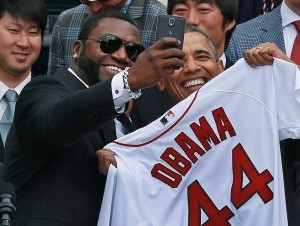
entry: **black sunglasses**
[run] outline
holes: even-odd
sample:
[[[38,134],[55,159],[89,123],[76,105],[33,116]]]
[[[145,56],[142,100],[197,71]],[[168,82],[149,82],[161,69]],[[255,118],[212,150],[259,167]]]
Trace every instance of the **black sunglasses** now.
[[[101,40],[95,39],[85,39],[88,40],[92,40],[96,41],[100,43],[100,47],[101,51],[107,54],[113,53],[120,49],[124,44],[125,48],[125,49],[128,56],[132,62],[135,62],[139,54],[143,52],[145,49],[141,44],[128,42],[124,41],[115,35],[111,34],[106,34],[99,39]]]

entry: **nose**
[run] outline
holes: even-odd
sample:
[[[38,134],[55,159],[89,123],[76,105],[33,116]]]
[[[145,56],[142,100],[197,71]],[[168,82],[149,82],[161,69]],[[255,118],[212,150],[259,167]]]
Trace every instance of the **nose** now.
[[[124,63],[128,64],[126,63],[130,62],[129,56],[128,56],[124,45],[122,45],[120,49],[119,49],[113,53],[111,54],[112,58],[114,58],[118,61]]]
[[[19,35],[17,43],[17,45],[23,48],[25,48],[29,47],[30,44],[28,43],[30,43],[29,40],[28,34],[24,32],[21,32]]]
[[[185,61],[185,64],[183,70],[186,72],[196,72],[196,71],[201,69],[201,66],[191,57],[187,57]]]
[[[197,26],[199,25],[199,14],[194,10],[190,10],[188,14],[187,13],[185,17],[186,21],[186,22],[188,25]]]

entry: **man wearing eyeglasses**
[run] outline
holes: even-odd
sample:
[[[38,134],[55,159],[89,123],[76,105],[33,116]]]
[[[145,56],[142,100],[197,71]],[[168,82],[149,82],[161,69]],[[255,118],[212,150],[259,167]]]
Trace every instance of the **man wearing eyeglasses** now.
[[[157,15],[167,14],[166,6],[156,0],[81,0],[81,4],[65,11],[60,14],[53,28],[53,29],[50,47],[48,67],[48,74],[53,74],[59,67],[67,67],[71,61],[72,54],[71,53],[72,49],[71,47],[73,42],[77,39],[80,29],[87,18],[104,10],[104,9],[111,8],[119,10],[129,15],[137,24],[142,40],[142,44],[147,47],[154,43],[156,25],[155,21]]]
[[[16,206],[18,210],[16,216],[14,225],[40,225],[44,226],[65,225],[84,225],[91,226],[96,225],[102,197],[105,180],[98,171],[98,163],[96,152],[105,145],[123,134],[128,132],[114,123],[114,119],[124,112],[125,105],[130,99],[139,97],[139,90],[153,85],[165,76],[173,74],[175,70],[175,65],[183,66],[184,52],[176,48],[163,50],[167,45],[180,46],[179,40],[171,38],[166,38],[157,42],[144,51],[137,27],[132,19],[119,11],[108,10],[98,14],[88,19],[84,24],[78,38],[73,45],[72,54],[73,58],[69,68],[61,69],[54,75],[37,77],[26,86],[19,97],[14,119],[8,139],[6,180],[15,185],[17,200]]]

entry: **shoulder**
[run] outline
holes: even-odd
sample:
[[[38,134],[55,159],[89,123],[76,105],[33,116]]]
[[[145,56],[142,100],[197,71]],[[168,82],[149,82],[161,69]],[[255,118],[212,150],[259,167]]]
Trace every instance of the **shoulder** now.
[[[73,18],[75,16],[77,17],[86,14],[90,14],[90,11],[87,5],[83,4],[81,4],[77,6],[64,11],[59,15],[56,23],[60,23],[64,21],[69,20],[68,18]]]
[[[128,12],[131,16],[135,16],[135,14],[152,15],[167,14],[167,10],[166,6],[162,3],[156,0],[132,0],[132,1],[129,7]]]
[[[38,92],[42,91],[43,92],[47,89],[51,88],[52,89],[61,89],[62,87],[66,87],[63,89],[67,89],[68,85],[66,81],[64,81],[62,74],[64,74],[65,75],[71,73],[66,69],[60,69],[62,70],[58,70],[54,75],[42,75],[34,77],[24,88],[22,91],[22,93],[24,93],[29,92],[29,95],[31,95],[30,93],[33,92]]]
[[[267,27],[271,24],[276,23],[281,26],[279,23],[280,20],[281,22],[280,7],[278,7],[272,11],[271,12],[254,18],[246,22],[237,25],[235,30],[233,33],[233,35],[237,35],[238,34],[240,38],[241,33],[242,34],[248,34],[257,35],[257,33],[265,27]],[[278,20],[277,21],[277,22],[274,21]]]

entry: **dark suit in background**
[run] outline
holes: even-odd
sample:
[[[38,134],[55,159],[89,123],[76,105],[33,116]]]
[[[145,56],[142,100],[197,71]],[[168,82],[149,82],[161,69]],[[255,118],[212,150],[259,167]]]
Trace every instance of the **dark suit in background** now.
[[[24,89],[18,100],[15,113],[15,121],[12,125],[6,150],[7,156],[5,163],[7,167],[5,177],[7,181],[12,183],[16,186],[17,206],[16,222],[12,225],[29,226],[58,226],[84,225],[91,226],[96,225],[100,208],[105,179],[98,171],[98,162],[95,152],[116,138],[114,130],[113,118],[117,117],[111,92],[111,78],[87,89],[77,78],[65,69],[60,71],[54,76],[41,76],[36,78],[28,85]]]
[[[263,0],[239,0],[239,12],[237,24],[242,23],[247,21],[253,18],[263,14]],[[271,11],[271,0],[266,0],[268,11]],[[274,8],[281,4],[282,0],[274,0]]]

